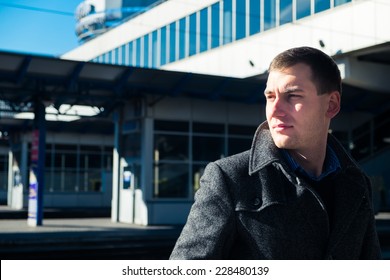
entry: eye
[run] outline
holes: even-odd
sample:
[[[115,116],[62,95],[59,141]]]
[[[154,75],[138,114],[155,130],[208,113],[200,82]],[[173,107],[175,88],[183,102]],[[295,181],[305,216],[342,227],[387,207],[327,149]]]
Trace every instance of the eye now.
[[[288,97],[290,98],[294,98],[294,99],[302,97],[301,95],[293,94],[289,94]]]
[[[265,96],[266,100],[273,101],[271,100],[275,99],[275,96],[270,94],[266,95]]]

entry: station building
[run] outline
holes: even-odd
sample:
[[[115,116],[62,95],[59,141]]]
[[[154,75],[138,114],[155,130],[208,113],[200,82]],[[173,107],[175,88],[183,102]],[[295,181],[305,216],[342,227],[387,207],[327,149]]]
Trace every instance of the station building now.
[[[265,118],[263,94],[269,63],[276,54],[288,48],[305,45],[319,48],[333,57],[339,65],[343,79],[342,111],[332,124],[331,131],[369,174],[373,184],[376,211],[388,209],[390,204],[390,93],[388,89],[388,75],[390,68],[390,18],[390,3],[378,0],[203,0],[185,1],[156,1],[148,8],[124,18],[120,23],[83,40],[80,46],[56,59],[51,59],[3,54],[5,58],[17,65],[12,69],[4,62],[0,68],[15,89],[15,83],[29,94],[17,99],[10,95],[2,105],[3,140],[13,145],[1,145],[0,171],[9,175],[0,182],[10,204],[25,205],[28,166],[33,132],[26,130],[33,123],[15,118],[15,109],[30,111],[28,96],[37,96],[42,91],[47,115],[52,115],[58,120],[46,122],[45,207],[111,207],[112,220],[143,225],[160,224],[184,224],[204,169],[208,162],[249,149],[254,131]],[[77,120],[60,122],[59,117],[77,116]],[[78,106],[90,106],[91,113],[85,108],[73,111]],[[89,5],[95,1],[84,1]]]

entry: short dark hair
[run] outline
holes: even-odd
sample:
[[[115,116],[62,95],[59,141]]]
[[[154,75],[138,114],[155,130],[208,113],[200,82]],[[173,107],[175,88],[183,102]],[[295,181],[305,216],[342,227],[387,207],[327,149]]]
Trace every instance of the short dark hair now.
[[[285,68],[291,67],[299,63],[303,63],[309,66],[312,72],[312,81],[316,86],[318,94],[319,95],[332,92],[337,91],[341,94],[342,89],[341,86],[341,77],[339,69],[337,65],[332,58],[323,52],[317,49],[309,47],[298,47],[289,49],[277,55],[272,61],[268,70],[268,71],[281,70]]]

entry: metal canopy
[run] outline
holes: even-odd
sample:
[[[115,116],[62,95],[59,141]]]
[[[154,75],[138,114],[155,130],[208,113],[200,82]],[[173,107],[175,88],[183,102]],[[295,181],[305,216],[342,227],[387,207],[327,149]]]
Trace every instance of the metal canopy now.
[[[94,121],[98,121],[100,117],[105,119],[116,106],[132,99],[148,95],[179,97],[201,98],[211,100],[223,100],[248,103],[264,103],[263,93],[265,86],[267,73],[244,79],[151,69],[66,60],[56,58],[4,52],[0,52],[0,101],[4,102],[12,112],[19,112],[32,111],[33,102],[37,99],[58,108],[62,104],[95,106],[99,108],[104,108]],[[343,93],[343,111],[361,111],[370,113],[375,115],[389,110],[389,93],[374,92],[344,84]],[[67,129],[79,131],[92,127],[87,121],[75,121],[68,125],[60,125]],[[371,58],[377,60],[381,57],[387,62],[387,56],[383,56],[374,49],[364,53],[366,59]],[[113,128],[107,120],[101,119],[98,127],[103,134]],[[1,119],[1,125],[7,123],[11,126],[16,126],[15,120],[9,119]],[[57,130],[58,124],[48,123],[48,130]],[[390,46],[381,47],[380,51],[388,54]],[[29,121],[18,122],[18,126],[29,126]],[[0,110],[4,117],[5,107],[0,106]]]
[[[0,100],[8,102],[16,109],[37,98],[57,106],[63,103],[104,107],[116,101],[128,100],[129,98],[143,96],[147,94],[157,94],[169,96],[186,96],[195,98],[220,99],[242,102],[260,101],[264,88],[264,83],[258,81],[224,77],[141,68],[64,60],[53,58],[0,52]]]

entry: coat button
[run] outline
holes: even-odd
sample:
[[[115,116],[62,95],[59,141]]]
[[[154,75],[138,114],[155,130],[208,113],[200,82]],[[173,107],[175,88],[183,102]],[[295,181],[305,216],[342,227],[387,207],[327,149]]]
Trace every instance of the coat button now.
[[[255,206],[259,206],[261,202],[261,200],[260,199],[256,197],[254,200],[254,204]]]

